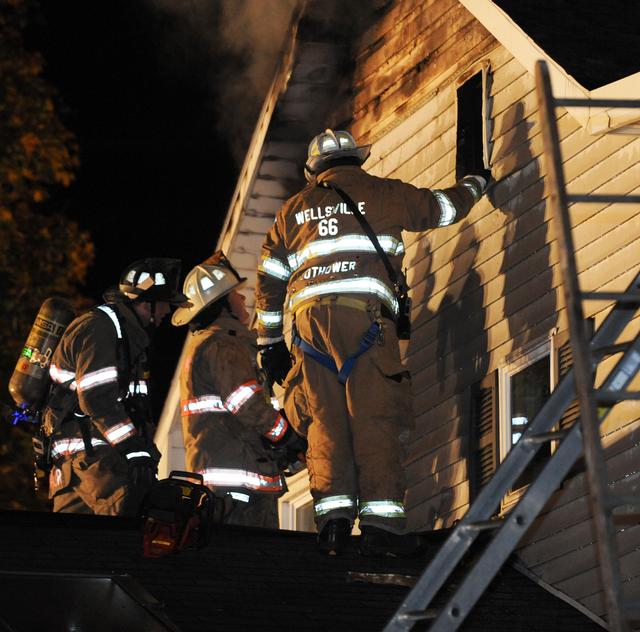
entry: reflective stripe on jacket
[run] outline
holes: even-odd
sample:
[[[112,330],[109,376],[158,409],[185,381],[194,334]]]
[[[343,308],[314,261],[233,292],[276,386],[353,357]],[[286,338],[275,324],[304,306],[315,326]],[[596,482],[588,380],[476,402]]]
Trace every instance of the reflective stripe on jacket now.
[[[101,314],[96,310],[89,311],[75,319],[66,330],[53,356],[50,369],[50,375],[53,381],[69,391],[68,396],[74,399],[72,409],[91,419],[91,433],[94,438],[116,445],[138,433],[123,404],[118,377],[118,339],[123,335],[129,346],[130,368],[128,392],[140,396],[147,396],[146,355],[149,339],[131,308],[123,303],[117,303],[120,321],[111,314],[113,310],[108,305],[100,306]],[[82,438],[78,423],[62,423],[54,402],[50,402],[50,407],[45,410],[45,428],[50,431],[56,430],[54,439],[65,439]],[[120,326],[124,327],[125,332],[120,331]]]
[[[256,378],[255,357],[256,353],[255,334],[225,312],[216,321],[205,329],[188,334],[180,381],[182,426],[186,452],[186,465],[189,470],[203,473],[205,480],[212,488],[227,491],[238,488],[260,492],[279,493],[284,492],[284,484],[277,467],[269,458],[269,453],[261,441],[265,438],[273,442],[283,437],[289,424],[266,398],[262,387]]]
[[[282,336],[283,309],[295,310],[319,296],[330,294],[345,294],[364,298],[375,297],[393,312],[397,312],[395,295],[385,268],[371,242],[338,194],[332,190],[310,184],[286,202],[277,214],[275,222],[264,242],[257,277],[255,325],[261,342]],[[398,180],[375,177],[356,166],[336,166],[319,174],[317,182],[333,182],[349,194],[365,217],[395,269],[400,270],[404,249],[401,230],[418,231],[450,225],[466,216],[480,196],[481,190],[466,180],[444,190],[421,189]]]

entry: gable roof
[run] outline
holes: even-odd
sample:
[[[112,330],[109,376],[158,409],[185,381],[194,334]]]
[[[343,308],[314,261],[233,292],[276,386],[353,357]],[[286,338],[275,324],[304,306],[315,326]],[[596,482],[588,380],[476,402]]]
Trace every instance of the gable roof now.
[[[480,22],[533,76],[535,62],[539,59],[547,60],[554,98],[625,99],[640,94],[640,72],[636,72],[597,88],[589,89],[570,73],[578,69],[580,77],[584,77],[586,72],[584,65],[577,64],[571,57],[578,56],[578,52],[572,48],[574,43],[582,41],[582,36],[573,36],[580,22],[561,23],[565,39],[562,45],[556,43],[548,50],[544,49],[553,38],[561,18],[558,12],[550,9],[549,5],[563,4],[544,0],[535,0],[525,3],[514,0],[459,0]],[[567,110],[574,119],[591,133],[596,134],[615,131],[620,133],[640,134],[640,113],[638,109],[607,109],[603,107],[586,108],[569,106]],[[593,3],[572,3],[576,13],[581,12],[580,19],[585,20],[584,10],[586,5],[593,4],[600,9],[600,21],[613,31],[624,15],[615,16],[615,9],[604,3]],[[623,72],[634,69],[632,65],[625,64]],[[628,32],[627,39],[633,38],[634,32]],[[636,34],[635,22],[631,24]],[[523,9],[522,5],[527,5],[529,9]],[[591,29],[599,28],[594,24]]]
[[[0,513],[0,574],[11,572],[19,576],[58,573],[60,579],[71,575],[128,578],[122,585],[152,614],[156,613],[158,620],[172,623],[160,628],[187,631],[270,629],[291,630],[381,630],[400,604],[408,589],[407,585],[418,576],[443,539],[444,531],[427,534],[430,548],[424,557],[410,560],[362,558],[352,546],[343,557],[322,557],[316,550],[315,536],[308,533],[247,528],[224,525],[216,528],[210,545],[200,550],[186,550],[178,554],[156,559],[142,557],[140,522],[130,519],[92,516],[19,512]],[[600,626],[517,571],[507,563],[461,628],[466,631],[530,631],[601,630]],[[47,599],[61,599],[57,584],[51,577],[46,591],[29,597],[41,612],[42,622],[47,621]],[[12,622],[10,604],[4,604],[0,619]],[[60,622],[48,621],[46,630],[69,629]],[[97,620],[93,632],[103,629]]]

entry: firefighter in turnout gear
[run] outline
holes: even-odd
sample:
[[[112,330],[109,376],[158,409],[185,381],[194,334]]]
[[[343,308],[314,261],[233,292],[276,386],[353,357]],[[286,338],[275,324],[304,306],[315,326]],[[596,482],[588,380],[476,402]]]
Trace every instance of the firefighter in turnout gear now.
[[[204,481],[218,496],[229,500],[225,523],[278,529],[277,498],[287,490],[277,461],[294,461],[306,448],[306,441],[295,433],[283,415],[273,407],[263,390],[255,365],[257,347],[255,334],[247,328],[249,316],[244,306],[244,297],[237,289],[247,280],[240,277],[220,250],[189,272],[185,280],[183,290],[190,304],[175,311],[172,321],[175,326],[189,325],[190,332],[187,339],[180,376],[181,410],[187,469],[203,475]]]
[[[186,299],[179,291],[180,260],[165,258],[147,258],[131,264],[122,274],[119,285],[105,292],[106,303],[88,311],[71,322],[62,337],[52,359],[50,370],[53,386],[44,413],[44,431],[49,435],[52,466],[49,491],[55,512],[135,516],[156,475],[160,454],[152,441],[153,431],[148,393],[147,351],[154,328],[169,314],[171,305],[183,304]]]
[[[305,170],[308,185],[285,202],[264,242],[257,278],[255,323],[264,367],[285,389],[284,409],[295,430],[308,439],[307,461],[321,552],[338,555],[348,540],[355,517],[359,517],[361,530],[360,551],[364,554],[413,554],[422,546],[418,536],[406,532],[404,497],[405,488],[400,437],[413,427],[410,374],[400,360],[396,323],[400,306],[401,264],[404,251],[401,230],[418,231],[447,226],[464,218],[485,191],[487,180],[481,176],[467,176],[450,188],[439,190],[421,189],[401,181],[370,176],[360,167],[369,155],[369,146],[357,146],[349,132],[326,130],[310,142]],[[292,368],[283,334],[283,311],[292,313]],[[384,262],[372,240],[354,214],[359,212],[369,225],[389,265]]]

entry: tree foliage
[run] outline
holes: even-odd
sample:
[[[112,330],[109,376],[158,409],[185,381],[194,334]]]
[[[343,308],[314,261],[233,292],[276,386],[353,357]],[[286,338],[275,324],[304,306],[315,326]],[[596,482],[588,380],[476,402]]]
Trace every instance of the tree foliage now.
[[[77,142],[72,132],[65,127],[59,115],[59,97],[44,75],[44,61],[40,54],[25,47],[24,34],[30,18],[38,8],[34,0],[0,0],[0,324],[0,401],[9,399],[7,385],[22,346],[41,303],[47,296],[65,296],[79,305],[85,304],[79,290],[93,259],[93,247],[89,234],[64,215],[52,210],[51,199],[59,196],[73,181],[79,165]],[[11,497],[11,486],[19,497],[24,485],[25,466],[30,471],[31,452],[28,432],[9,428],[4,420],[0,425],[0,486],[9,486],[9,491],[0,488],[0,507],[7,506],[5,499]],[[21,501],[14,499],[9,506],[14,509]],[[32,501],[24,501],[24,507],[31,507]]]

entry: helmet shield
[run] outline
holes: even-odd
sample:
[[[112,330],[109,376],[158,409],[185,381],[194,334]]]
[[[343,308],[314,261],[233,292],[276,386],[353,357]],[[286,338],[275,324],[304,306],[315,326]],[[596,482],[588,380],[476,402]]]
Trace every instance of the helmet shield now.
[[[330,167],[332,162],[345,158],[355,158],[359,164],[364,164],[370,153],[370,145],[358,147],[353,137],[349,132],[326,129],[324,132],[314,137],[308,146],[308,156],[305,166],[305,174],[308,178],[323,171]]]
[[[121,295],[131,300],[151,302],[162,301],[177,305],[187,302],[187,297],[178,290],[180,278],[181,264],[180,259],[164,258],[146,258],[134,262],[125,269],[121,276],[118,288]]]
[[[186,325],[207,307],[227,295],[233,290],[242,286],[247,279],[240,276],[222,252],[218,251],[202,263],[193,268],[186,276],[183,287],[183,291],[189,302],[175,311],[172,317],[172,325],[177,326]]]

